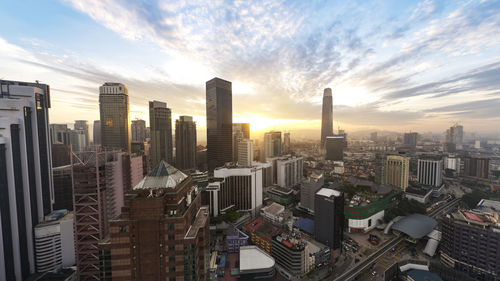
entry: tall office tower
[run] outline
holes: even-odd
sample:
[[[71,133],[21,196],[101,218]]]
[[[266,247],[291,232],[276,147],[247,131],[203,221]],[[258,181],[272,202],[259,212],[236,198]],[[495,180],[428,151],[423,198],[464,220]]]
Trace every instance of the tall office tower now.
[[[500,275],[500,269],[499,265],[500,255],[499,245],[500,237],[500,228],[498,221],[500,206],[500,202],[489,200],[480,200],[476,209],[467,211],[461,210],[443,217],[440,224],[441,225],[442,237],[439,248],[441,252],[440,258],[441,264],[450,267],[455,270],[463,272],[476,280],[497,280]]]
[[[215,168],[223,166],[224,164],[233,160],[232,129],[232,86],[231,82],[219,78],[215,78],[206,82],[206,105],[207,127],[207,165],[209,171],[213,171]]]
[[[150,132],[151,137],[150,150],[151,167],[154,167],[163,160],[169,163],[173,163],[172,125],[171,114],[171,109],[167,107],[166,103],[158,101],[150,101],[149,104]]]
[[[417,174],[418,180],[420,184],[437,187],[440,187],[442,183],[443,160],[418,159]]]
[[[322,188],[315,194],[315,204],[314,202],[315,214],[314,218],[315,224],[314,234],[315,236],[315,240],[324,244],[335,250],[339,249],[343,240],[344,216],[344,196],[342,192],[335,190],[326,188]]]
[[[284,133],[283,145],[282,149],[284,154],[287,154],[291,152],[290,139],[290,133],[288,132],[286,133]]]
[[[398,187],[405,191],[408,186],[409,176],[409,159],[406,157],[398,155],[388,155],[386,158],[385,172],[384,177],[384,184],[391,185]]]
[[[110,276],[114,279],[150,281],[163,280],[190,280],[199,281],[206,280],[209,269],[209,221],[208,206],[201,206],[201,195],[193,185],[190,177],[162,160],[142,181],[126,194],[125,206],[121,215],[117,218],[110,221],[110,238],[101,242],[99,247],[104,258],[102,272],[103,276]]]
[[[332,90],[333,89],[329,88],[324,89],[322,108],[322,116],[321,139],[321,148],[325,148],[326,137],[328,136],[332,136],[333,134],[333,107],[332,94]]]
[[[73,196],[72,173],[72,165],[53,167],[54,196],[54,200],[53,209],[58,210],[65,209],[71,211],[73,210]]]
[[[0,209],[1,230],[0,241],[0,280],[25,280],[35,269],[33,228],[48,214],[52,211],[53,191],[50,137],[48,119],[48,108],[50,108],[50,95],[49,86],[44,84],[0,80]]]
[[[314,212],[314,207],[315,195],[318,190],[324,185],[324,176],[323,171],[314,171],[301,183],[300,194],[300,207],[304,208],[311,212]]]
[[[59,210],[52,213],[46,217],[45,221],[37,225],[34,230],[35,242],[36,271],[40,273],[43,272],[53,271],[59,267],[69,267],[75,265],[75,239],[73,227],[74,223],[74,215],[66,210]]]
[[[241,139],[237,144],[238,165],[245,166],[251,166],[253,162],[253,141],[248,139]]]
[[[265,133],[264,138],[264,156],[263,163],[268,158],[277,157],[281,155],[282,153],[282,147],[281,132],[277,131],[273,131]]]
[[[67,145],[71,145],[70,135],[70,131],[67,126],[66,124],[51,124],[49,125],[50,129],[50,136],[51,144],[60,143]]]
[[[100,93],[99,98],[100,107],[101,139],[101,144],[103,148],[108,150],[119,149],[126,152],[130,152],[130,139],[129,116],[129,103],[128,90],[125,85],[118,83],[112,83],[106,82],[99,89]]]
[[[272,167],[267,163],[258,163],[260,164],[248,167],[233,166],[228,165],[215,169],[214,174],[215,180],[208,185],[206,189],[209,193],[210,207],[210,212],[213,216],[217,216],[222,212],[229,208],[235,208],[238,210],[250,211],[253,215],[257,214],[262,205],[263,199],[263,189],[266,182],[265,173]]]
[[[488,158],[466,157],[464,160],[464,175],[466,176],[482,178],[487,179],[489,178],[489,165],[490,161]]]
[[[146,141],[146,124],[145,120],[135,119],[137,120],[132,120],[131,125],[131,140],[137,142],[142,142]]]
[[[372,132],[370,135],[370,140],[374,142],[376,142],[378,139],[378,133],[376,132]]]
[[[72,152],[71,145],[65,145],[61,143],[56,143],[51,145],[52,153],[52,166],[55,167],[70,165],[71,161],[71,156]]]
[[[303,157],[298,157],[292,156],[294,157],[287,157],[280,159],[276,160],[277,178],[277,185],[284,187],[293,187],[300,183],[302,179],[303,175]]]
[[[343,161],[343,149],[345,145],[345,137],[342,135],[338,135],[334,136],[327,136],[326,139],[324,149],[325,147],[326,152],[325,156],[325,160],[339,161]]]
[[[460,149],[463,143],[463,127],[462,125],[454,124],[454,125],[450,127],[447,131],[446,138],[446,143],[450,143],[455,144],[456,147]]]
[[[101,145],[101,124],[100,120],[95,120],[93,124],[93,145]]]
[[[404,133],[404,146],[415,149],[417,144],[418,133],[414,132],[409,132],[411,133]]]
[[[85,136],[84,143],[84,147],[86,148],[89,146],[90,142],[89,128],[88,121],[86,120],[75,120],[74,129],[76,131],[80,132]]]
[[[375,155],[375,183],[380,185],[384,183],[385,179],[385,172],[386,158],[386,154],[382,152],[377,152]]]
[[[86,144],[86,137],[83,131],[77,130],[71,130],[69,131],[70,135],[71,145],[73,151],[78,152],[85,151],[87,147]]]
[[[197,141],[196,128],[196,124],[191,116],[180,116],[178,120],[176,120],[175,131],[176,162],[177,169],[186,170],[195,170],[197,166],[196,163]]]
[[[238,162],[238,144],[240,140],[245,139],[250,139],[250,123],[233,123],[232,127],[233,143],[233,162],[236,163]]]

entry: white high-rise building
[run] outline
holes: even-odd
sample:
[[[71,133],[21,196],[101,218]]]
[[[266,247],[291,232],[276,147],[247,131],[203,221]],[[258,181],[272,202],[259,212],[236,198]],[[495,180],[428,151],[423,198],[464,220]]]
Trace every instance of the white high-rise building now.
[[[281,132],[277,131],[273,131],[265,133],[264,138],[264,160],[267,161],[266,159],[280,156],[282,152],[282,147]]]
[[[34,228],[48,214],[52,211],[52,203],[54,202],[51,157],[50,137],[48,119],[48,108],[50,108],[50,91],[48,85],[40,84],[0,80],[0,195],[0,262],[0,280],[24,280],[35,271]]]
[[[418,180],[420,184],[438,187],[442,185],[442,178],[443,160],[434,160],[418,159],[417,174]]]
[[[238,164],[242,166],[251,166],[253,161],[254,156],[253,155],[253,141],[248,139],[242,139],[238,142],[237,146],[238,150]]]
[[[276,161],[277,173],[277,185],[284,187],[292,187],[300,183],[302,179],[303,175],[303,157],[287,157],[285,158],[279,159]]]

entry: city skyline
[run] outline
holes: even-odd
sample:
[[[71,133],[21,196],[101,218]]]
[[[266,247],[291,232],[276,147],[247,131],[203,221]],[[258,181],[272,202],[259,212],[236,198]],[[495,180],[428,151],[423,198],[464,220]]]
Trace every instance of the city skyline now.
[[[350,130],[430,131],[443,133],[452,123],[459,122],[469,131],[495,133],[495,125],[500,119],[497,109],[500,101],[496,96],[499,88],[500,58],[498,54],[500,47],[500,3],[493,1],[450,2],[440,1],[422,1],[418,3],[389,2],[360,5],[353,3],[251,3],[234,2],[226,6],[197,4],[139,4],[132,2],[98,1],[75,1],[36,3],[7,3],[0,13],[2,26],[17,26],[0,32],[0,71],[3,79],[22,81],[40,81],[51,85],[53,105],[50,111],[50,123],[72,123],[76,120],[88,120],[90,124],[99,119],[98,87],[106,82],[124,83],[130,90],[130,120],[138,118],[148,121],[148,100],[166,100],[173,111],[172,121],[183,115],[193,116],[199,130],[206,129],[204,82],[216,76],[233,82],[234,104],[234,122],[251,122],[252,133],[279,129],[294,132],[314,130],[319,137],[322,88],[333,88],[334,127]],[[33,20],[41,13],[51,13],[51,18],[44,21]],[[221,36],[215,39],[210,36],[213,32]],[[373,15],[372,10],[380,11],[380,15]]]

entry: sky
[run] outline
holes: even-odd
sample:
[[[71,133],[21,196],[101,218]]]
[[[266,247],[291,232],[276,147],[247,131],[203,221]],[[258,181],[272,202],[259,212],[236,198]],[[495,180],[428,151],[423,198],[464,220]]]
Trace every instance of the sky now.
[[[252,133],[275,129],[289,131],[319,138],[323,88],[333,88],[334,126],[348,131],[371,130],[442,132],[456,121],[464,125],[464,131],[483,133],[500,132],[500,1],[402,1],[280,1],[215,1],[61,0],[3,1],[0,11],[0,79],[27,81],[38,80],[51,86],[52,107],[50,113],[50,123],[70,123],[79,119],[92,121],[99,118],[98,87],[107,81],[124,83],[129,88],[131,119],[148,119],[148,100],[163,100],[172,109],[174,119],[183,114],[194,116],[200,130],[205,129],[205,82],[216,76],[233,82],[233,122],[251,122]]]

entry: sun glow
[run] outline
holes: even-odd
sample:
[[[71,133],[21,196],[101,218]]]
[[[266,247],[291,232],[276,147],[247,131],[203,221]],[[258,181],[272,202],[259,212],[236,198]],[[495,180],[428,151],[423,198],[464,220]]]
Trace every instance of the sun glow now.
[[[273,130],[285,130],[301,128],[313,128],[319,126],[319,121],[304,120],[286,119],[276,119],[263,117],[259,115],[253,115],[249,116],[241,116],[233,118],[233,122],[238,123],[250,123],[250,130],[253,132],[263,132]]]

